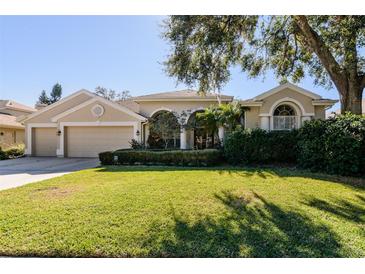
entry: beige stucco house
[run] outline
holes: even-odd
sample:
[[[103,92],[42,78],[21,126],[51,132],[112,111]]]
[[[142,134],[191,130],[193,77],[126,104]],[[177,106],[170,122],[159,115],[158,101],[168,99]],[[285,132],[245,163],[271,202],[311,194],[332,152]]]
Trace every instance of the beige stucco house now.
[[[179,138],[180,148],[185,149],[193,148],[197,137],[193,129],[187,130],[184,126],[196,113],[213,104],[218,104],[217,98],[213,93],[201,97],[196,91],[188,90],[159,93],[135,97],[127,101],[113,102],[100,97],[86,90],[81,90],[24,118],[18,120],[26,126],[26,154],[37,156],[79,157],[96,157],[99,152],[131,147],[129,142],[133,139],[146,143],[149,134],[148,123],[148,118],[153,116],[162,111],[172,112],[180,117],[181,131]],[[325,110],[338,101],[334,100],[322,99],[319,95],[291,84],[284,84],[248,100],[239,101],[250,109],[245,113],[244,126],[248,128],[261,128],[267,130],[280,130],[298,128],[306,121],[312,119],[325,119]],[[229,103],[234,100],[233,96],[221,95],[221,104]],[[219,139],[224,137],[224,128],[219,128]]]
[[[17,117],[25,116],[35,112],[36,110],[32,108],[11,100],[0,100],[0,147],[5,148],[11,146],[15,144],[19,144],[24,143],[24,125],[16,121]]]

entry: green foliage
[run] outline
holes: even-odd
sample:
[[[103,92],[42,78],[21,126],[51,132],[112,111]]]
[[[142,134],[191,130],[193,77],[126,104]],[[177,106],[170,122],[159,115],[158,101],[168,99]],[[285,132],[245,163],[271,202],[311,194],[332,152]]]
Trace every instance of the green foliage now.
[[[6,154],[5,151],[4,152],[0,146],[0,160],[3,160],[8,159]]]
[[[107,152],[103,152],[99,153],[99,158],[100,162],[104,165],[110,165],[114,164],[114,159],[113,152],[109,151],[105,151]]]
[[[195,115],[197,123],[198,123],[205,128],[208,134],[213,135],[217,133],[219,124],[218,106],[212,105],[211,107],[205,108],[203,112],[199,112]]]
[[[18,144],[20,145],[16,145],[3,149],[0,146],[0,160],[3,160],[15,158],[23,156],[25,151],[25,148],[23,144]]]
[[[340,94],[346,109],[351,106],[351,96],[360,100],[365,84],[365,60],[364,56],[365,34],[365,16],[228,16],[171,16],[165,21],[164,37],[172,46],[172,52],[165,63],[168,75],[174,77],[179,81],[191,86],[198,86],[201,92],[218,91],[229,81],[231,68],[238,66],[251,77],[262,76],[267,70],[273,70],[280,82],[285,82],[289,79],[294,82],[298,82],[308,74],[313,77],[314,83],[330,88],[334,83]],[[362,109],[360,104],[356,110]]]
[[[38,99],[38,103],[40,104],[44,104],[48,105],[50,104],[50,100],[47,95],[45,90],[42,90],[42,91]]]
[[[145,145],[141,142],[138,141],[134,139],[133,139],[128,143],[130,144],[132,149],[144,149],[145,147]]]
[[[224,155],[228,162],[232,164],[252,164],[295,163],[296,157],[297,132],[295,130],[289,131],[273,131],[269,132],[259,129],[248,130],[238,129],[227,136],[224,145]]]
[[[115,101],[118,100],[123,101],[127,100],[131,98],[131,95],[129,90],[124,90],[120,92],[118,92],[112,89],[108,89],[100,86],[97,86],[95,89],[95,94],[104,98],[111,101]]]
[[[164,143],[164,147],[167,148],[171,139],[175,139],[179,136],[180,132],[180,126],[177,119],[174,115],[175,114],[165,111],[161,111],[163,112],[158,113],[149,119],[149,126],[151,135],[156,135],[160,137],[163,141]]]
[[[205,150],[165,150],[161,151],[141,150],[120,150],[113,152],[104,152],[99,154],[99,158],[102,164],[110,164],[114,163],[114,156],[118,157],[117,164],[129,164],[131,165],[136,164],[161,165],[190,166],[210,166],[219,164],[221,161],[221,154],[219,150],[213,149],[207,149]]]
[[[298,142],[299,154],[298,161],[301,166],[315,170],[320,170],[332,173],[344,175],[354,175],[365,174],[365,117],[348,113],[344,115],[339,115],[325,121],[315,120],[308,122],[299,130],[299,144]]]
[[[53,87],[51,92],[50,95],[50,99],[49,97],[50,103],[50,104],[54,103],[60,100],[62,96],[62,86],[58,83],[56,83]]]
[[[237,130],[227,136],[224,146],[224,155],[228,162],[232,164],[248,164],[285,163],[293,163],[298,162],[299,166],[310,169],[314,171],[322,171],[335,174],[356,176],[361,174],[365,174],[365,117],[348,113],[345,115],[340,115],[327,120],[314,120],[306,122],[299,130],[285,131],[274,131],[268,132],[260,129],[248,130]]]
[[[62,86],[58,83],[56,83],[53,87],[51,92],[49,97],[44,89],[42,91],[38,99],[37,103],[49,105],[54,103],[60,100],[62,96]]]
[[[218,105],[214,105],[210,106],[204,110],[204,112],[197,113],[197,120],[207,129],[209,133],[213,134],[217,132],[219,126],[224,126],[227,131],[230,132],[234,130],[239,126],[243,125],[245,111],[249,109],[246,107],[242,107],[237,101],[232,103]]]

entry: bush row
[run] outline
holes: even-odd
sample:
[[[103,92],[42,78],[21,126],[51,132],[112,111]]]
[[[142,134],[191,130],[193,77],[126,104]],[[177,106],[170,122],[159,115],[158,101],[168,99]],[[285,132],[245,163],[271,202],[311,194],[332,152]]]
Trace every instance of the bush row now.
[[[133,164],[164,165],[196,166],[212,166],[221,163],[221,151],[214,149],[207,149],[205,150],[181,150],[161,151],[139,150],[119,150],[112,152],[104,152],[99,154],[99,158],[102,164],[108,165],[113,164],[122,164],[120,165],[128,164],[132,165]]]
[[[261,129],[245,130],[241,129],[231,133],[226,139],[224,145],[224,156],[230,164],[257,164],[280,163],[296,163],[297,147],[296,149],[298,132],[296,130],[290,131],[266,131]]]
[[[3,150],[0,146],[0,160],[10,159],[12,158],[16,158],[24,155],[24,145],[17,145],[12,147],[11,147],[4,149]]]
[[[256,164],[279,163],[298,163],[299,166],[310,169],[314,171],[324,171],[330,173],[345,175],[354,175],[365,174],[365,117],[357,115],[347,114],[345,115],[339,115],[326,120],[314,120],[307,122],[299,130],[287,131],[274,131],[268,132],[260,129],[248,130],[238,130],[232,133],[226,138],[224,146],[224,155],[228,162],[232,164]]]
[[[320,120],[314,120],[306,124],[299,130],[298,139],[298,162],[300,166],[316,171],[323,171],[336,174],[345,175],[354,175],[365,174],[365,117],[351,114],[337,116],[324,121]]]

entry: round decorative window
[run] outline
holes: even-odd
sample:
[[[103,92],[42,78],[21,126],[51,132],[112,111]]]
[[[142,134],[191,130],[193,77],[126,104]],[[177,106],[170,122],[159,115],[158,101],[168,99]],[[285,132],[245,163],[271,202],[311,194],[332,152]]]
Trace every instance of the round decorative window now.
[[[96,105],[94,105],[91,110],[93,115],[96,117],[101,117],[104,113],[104,107],[98,104]]]

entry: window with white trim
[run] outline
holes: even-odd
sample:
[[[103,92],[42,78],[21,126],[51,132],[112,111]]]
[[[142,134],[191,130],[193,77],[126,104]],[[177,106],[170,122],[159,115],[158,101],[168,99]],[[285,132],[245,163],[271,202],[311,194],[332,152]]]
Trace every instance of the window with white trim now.
[[[276,130],[290,130],[296,128],[297,118],[295,111],[291,106],[286,104],[282,104],[277,107],[274,111],[273,116],[273,129]]]

